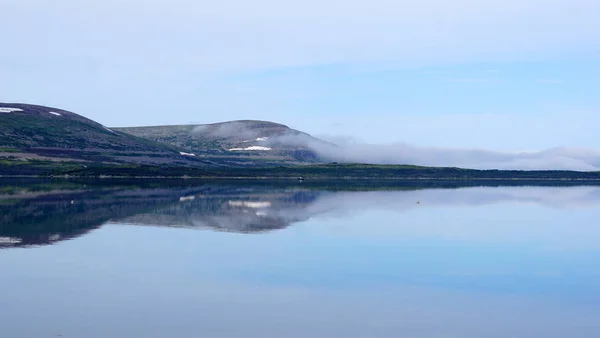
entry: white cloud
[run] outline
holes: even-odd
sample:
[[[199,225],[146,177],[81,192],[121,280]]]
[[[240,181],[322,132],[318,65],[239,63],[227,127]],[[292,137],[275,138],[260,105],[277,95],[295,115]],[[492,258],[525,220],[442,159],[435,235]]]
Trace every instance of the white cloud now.
[[[315,147],[322,155],[333,161],[360,163],[387,164],[403,164],[468,168],[481,169],[539,170],[569,170],[592,171],[600,170],[600,153],[585,149],[558,148],[535,152],[523,152],[517,153],[493,151],[481,149],[463,149],[419,147],[407,144],[390,144],[384,145],[357,144],[333,148]]]

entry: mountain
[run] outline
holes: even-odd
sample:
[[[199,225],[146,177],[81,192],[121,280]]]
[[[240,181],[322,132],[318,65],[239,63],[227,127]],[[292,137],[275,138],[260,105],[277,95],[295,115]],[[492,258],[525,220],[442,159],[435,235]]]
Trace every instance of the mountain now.
[[[173,146],[162,144],[110,129],[96,122],[74,113],[60,109],[28,104],[20,104],[0,103],[0,158],[6,158],[22,160],[83,161],[113,163],[130,162],[148,164],[164,164],[189,165],[202,162],[198,159],[183,154]]]
[[[265,121],[245,120],[210,124],[190,125],[158,126],[122,128],[112,128],[114,130],[161,143],[170,145],[201,158],[237,166],[313,163],[320,163],[324,162],[313,149],[325,145],[332,146],[331,144],[284,125]]]
[[[324,162],[313,149],[323,145],[331,145],[307,134],[273,122],[248,120],[199,125],[164,126],[119,128],[111,128],[72,112],[56,108],[28,104],[0,103],[0,160],[7,164],[0,174],[25,175],[49,173],[58,165],[69,170],[87,166],[86,163],[118,165],[127,164],[179,167],[261,167],[318,163]]]

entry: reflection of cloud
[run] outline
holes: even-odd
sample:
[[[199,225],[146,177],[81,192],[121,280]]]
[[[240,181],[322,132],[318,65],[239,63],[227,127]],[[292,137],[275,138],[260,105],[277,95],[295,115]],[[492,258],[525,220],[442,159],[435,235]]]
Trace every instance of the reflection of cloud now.
[[[305,211],[317,215],[323,212],[334,224],[336,218],[344,219],[345,226],[336,229],[344,234],[364,238],[393,238],[398,235],[406,240],[428,238],[433,238],[451,241],[463,241],[493,243],[522,243],[536,248],[551,249],[573,248],[577,249],[590,248],[600,249],[600,228],[596,224],[593,212],[600,206],[600,187],[505,187],[497,188],[484,187],[452,190],[430,190],[383,192],[345,192],[327,195],[320,198]],[[326,231],[321,225],[317,231]]]
[[[395,211],[399,211],[417,208],[462,206],[475,207],[484,205],[514,203],[535,205],[554,208],[593,207],[600,206],[600,188],[596,187],[477,187],[473,188],[449,189],[429,189],[409,191],[342,192],[328,195],[318,199],[314,204],[326,204],[340,208],[326,208],[318,207],[318,209],[338,209],[358,212],[369,209],[389,209]]]
[[[285,228],[301,222],[311,221],[319,224],[343,220],[342,232],[368,238],[374,236],[393,236],[400,233],[407,238],[432,237],[451,240],[525,242],[545,241],[546,246],[561,247],[573,243],[600,243],[596,230],[590,222],[577,223],[577,217],[600,206],[600,187],[583,186],[579,187],[482,187],[451,189],[430,189],[399,191],[334,192],[299,190],[270,190],[268,195],[257,190],[250,194],[241,191],[237,194],[228,194],[223,196],[206,194],[203,198],[126,218],[125,223],[198,228],[247,233],[256,233]],[[559,220],[548,220],[547,215],[558,215],[566,218]],[[328,228],[320,225],[318,232]]]

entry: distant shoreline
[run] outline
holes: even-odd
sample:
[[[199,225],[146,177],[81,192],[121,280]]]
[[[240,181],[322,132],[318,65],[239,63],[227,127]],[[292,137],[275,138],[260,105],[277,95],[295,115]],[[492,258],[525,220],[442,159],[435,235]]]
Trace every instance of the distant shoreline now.
[[[80,175],[76,176],[72,175],[58,175],[54,176],[36,175],[0,175],[0,179],[5,178],[51,179],[102,179],[100,180],[123,179],[150,179],[189,180],[214,180],[218,181],[229,180],[237,180],[241,181],[248,180],[265,181],[269,180],[280,181],[302,181],[307,180],[320,182],[321,181],[388,181],[411,182],[431,181],[450,182],[483,182],[487,181],[508,182],[517,182],[521,181],[526,182],[534,181],[549,182],[596,182],[600,185],[600,178],[528,178],[524,177],[504,178],[483,178],[479,177],[463,178],[433,177],[384,177],[386,178],[368,176],[360,177],[321,177],[316,178],[300,179],[294,177],[278,176],[132,176],[128,175],[116,176],[108,175],[90,176]]]
[[[380,181],[384,182],[403,181],[420,182],[429,181],[470,182],[577,182],[600,183],[600,172],[588,172],[556,170],[484,170],[441,167],[427,167],[407,165],[334,164],[279,167],[218,167],[166,166],[126,164],[88,163],[84,165],[78,162],[26,161],[3,161],[0,165],[0,178],[79,178],[112,179],[192,179],[215,180],[249,180],[344,181],[348,182],[363,181]]]

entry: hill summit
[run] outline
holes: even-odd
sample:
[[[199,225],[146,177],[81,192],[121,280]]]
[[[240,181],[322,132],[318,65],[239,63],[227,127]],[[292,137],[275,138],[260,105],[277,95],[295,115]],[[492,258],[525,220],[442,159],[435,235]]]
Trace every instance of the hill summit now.
[[[189,164],[190,159],[182,155],[175,147],[136,137],[132,135],[116,131],[94,121],[77,114],[61,109],[35,105],[23,104],[0,103],[0,156],[24,159],[56,160],[60,161],[69,160],[116,163],[127,162],[154,164],[170,163]]]
[[[327,143],[302,132],[281,124],[266,121],[250,120],[238,120],[226,122],[207,124],[119,128],[113,128],[118,131],[157,142],[171,145],[190,153],[212,160],[225,161],[230,164],[242,165],[251,163],[266,164],[278,162],[292,163],[308,162],[313,163],[321,161],[318,154],[313,150],[316,145]]]

